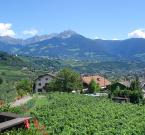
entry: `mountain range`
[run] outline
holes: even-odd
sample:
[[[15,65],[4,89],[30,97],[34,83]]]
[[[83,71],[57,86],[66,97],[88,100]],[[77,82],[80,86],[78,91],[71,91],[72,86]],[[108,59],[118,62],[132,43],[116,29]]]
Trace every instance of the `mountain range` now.
[[[93,39],[87,38],[73,31],[68,30],[60,33],[54,33],[49,35],[35,36],[31,38],[25,39],[18,39],[10,37],[0,37],[0,50],[3,51],[14,54],[19,54],[33,56],[47,57],[62,58],[74,59],[93,60],[114,60],[123,59],[140,60],[144,61],[145,55],[145,39],[139,38],[134,38],[123,40],[111,40]]]

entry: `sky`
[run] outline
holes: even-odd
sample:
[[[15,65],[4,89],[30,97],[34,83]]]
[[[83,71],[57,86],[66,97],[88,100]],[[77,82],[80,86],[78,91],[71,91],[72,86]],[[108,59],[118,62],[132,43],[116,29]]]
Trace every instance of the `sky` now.
[[[0,0],[0,36],[10,36],[18,38],[25,38],[30,37],[36,35],[48,34],[53,33],[57,33],[61,32],[65,30],[72,30],[76,32],[89,38],[114,39],[112,40],[120,39],[124,39],[136,37],[137,38],[145,38],[145,0]]]

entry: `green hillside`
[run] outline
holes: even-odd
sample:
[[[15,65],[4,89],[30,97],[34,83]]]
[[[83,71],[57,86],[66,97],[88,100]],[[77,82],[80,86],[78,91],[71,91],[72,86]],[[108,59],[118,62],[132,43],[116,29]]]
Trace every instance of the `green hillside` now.
[[[0,52],[0,79],[2,80],[2,84],[0,84],[0,99],[4,99],[7,102],[14,100],[14,99],[16,96],[15,84],[18,80],[25,79],[34,80],[38,75],[43,74],[46,72],[58,71],[62,66],[61,65],[59,61],[55,60],[51,60],[43,58],[34,57],[20,56],[11,55],[4,52]]]

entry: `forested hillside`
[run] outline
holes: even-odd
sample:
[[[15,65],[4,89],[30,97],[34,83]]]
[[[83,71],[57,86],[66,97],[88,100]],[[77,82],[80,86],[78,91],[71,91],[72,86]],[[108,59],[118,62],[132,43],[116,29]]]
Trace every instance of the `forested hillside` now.
[[[144,61],[145,55],[145,39],[141,38],[134,38],[123,40],[111,40],[93,39],[87,38],[73,31],[68,30],[70,31],[66,31],[59,33],[47,35],[35,36],[31,38],[25,39],[17,39],[9,37],[0,37],[0,50],[3,51],[10,53],[17,54],[27,55],[31,56],[35,56],[51,58],[71,59],[88,60],[93,60],[102,61],[126,59],[129,60],[139,60]]]

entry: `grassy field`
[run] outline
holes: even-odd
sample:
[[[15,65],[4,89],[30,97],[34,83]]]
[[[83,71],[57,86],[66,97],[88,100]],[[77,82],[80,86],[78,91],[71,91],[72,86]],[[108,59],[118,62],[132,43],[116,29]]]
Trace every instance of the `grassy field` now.
[[[15,110],[22,113],[28,114],[33,117],[38,119],[40,123],[40,126],[45,125],[45,130],[50,135],[145,135],[145,106],[141,105],[135,105],[126,103],[124,104],[115,103],[107,99],[102,98],[102,99],[98,98],[90,97],[83,95],[76,94],[60,93],[53,93],[46,95],[46,97],[41,97],[37,96],[26,104],[18,109]],[[38,134],[42,134],[41,131],[34,128],[33,124],[31,124],[31,128],[28,130],[21,130],[17,131],[13,130],[9,135],[13,135],[20,134],[18,135],[31,134],[29,135]]]

